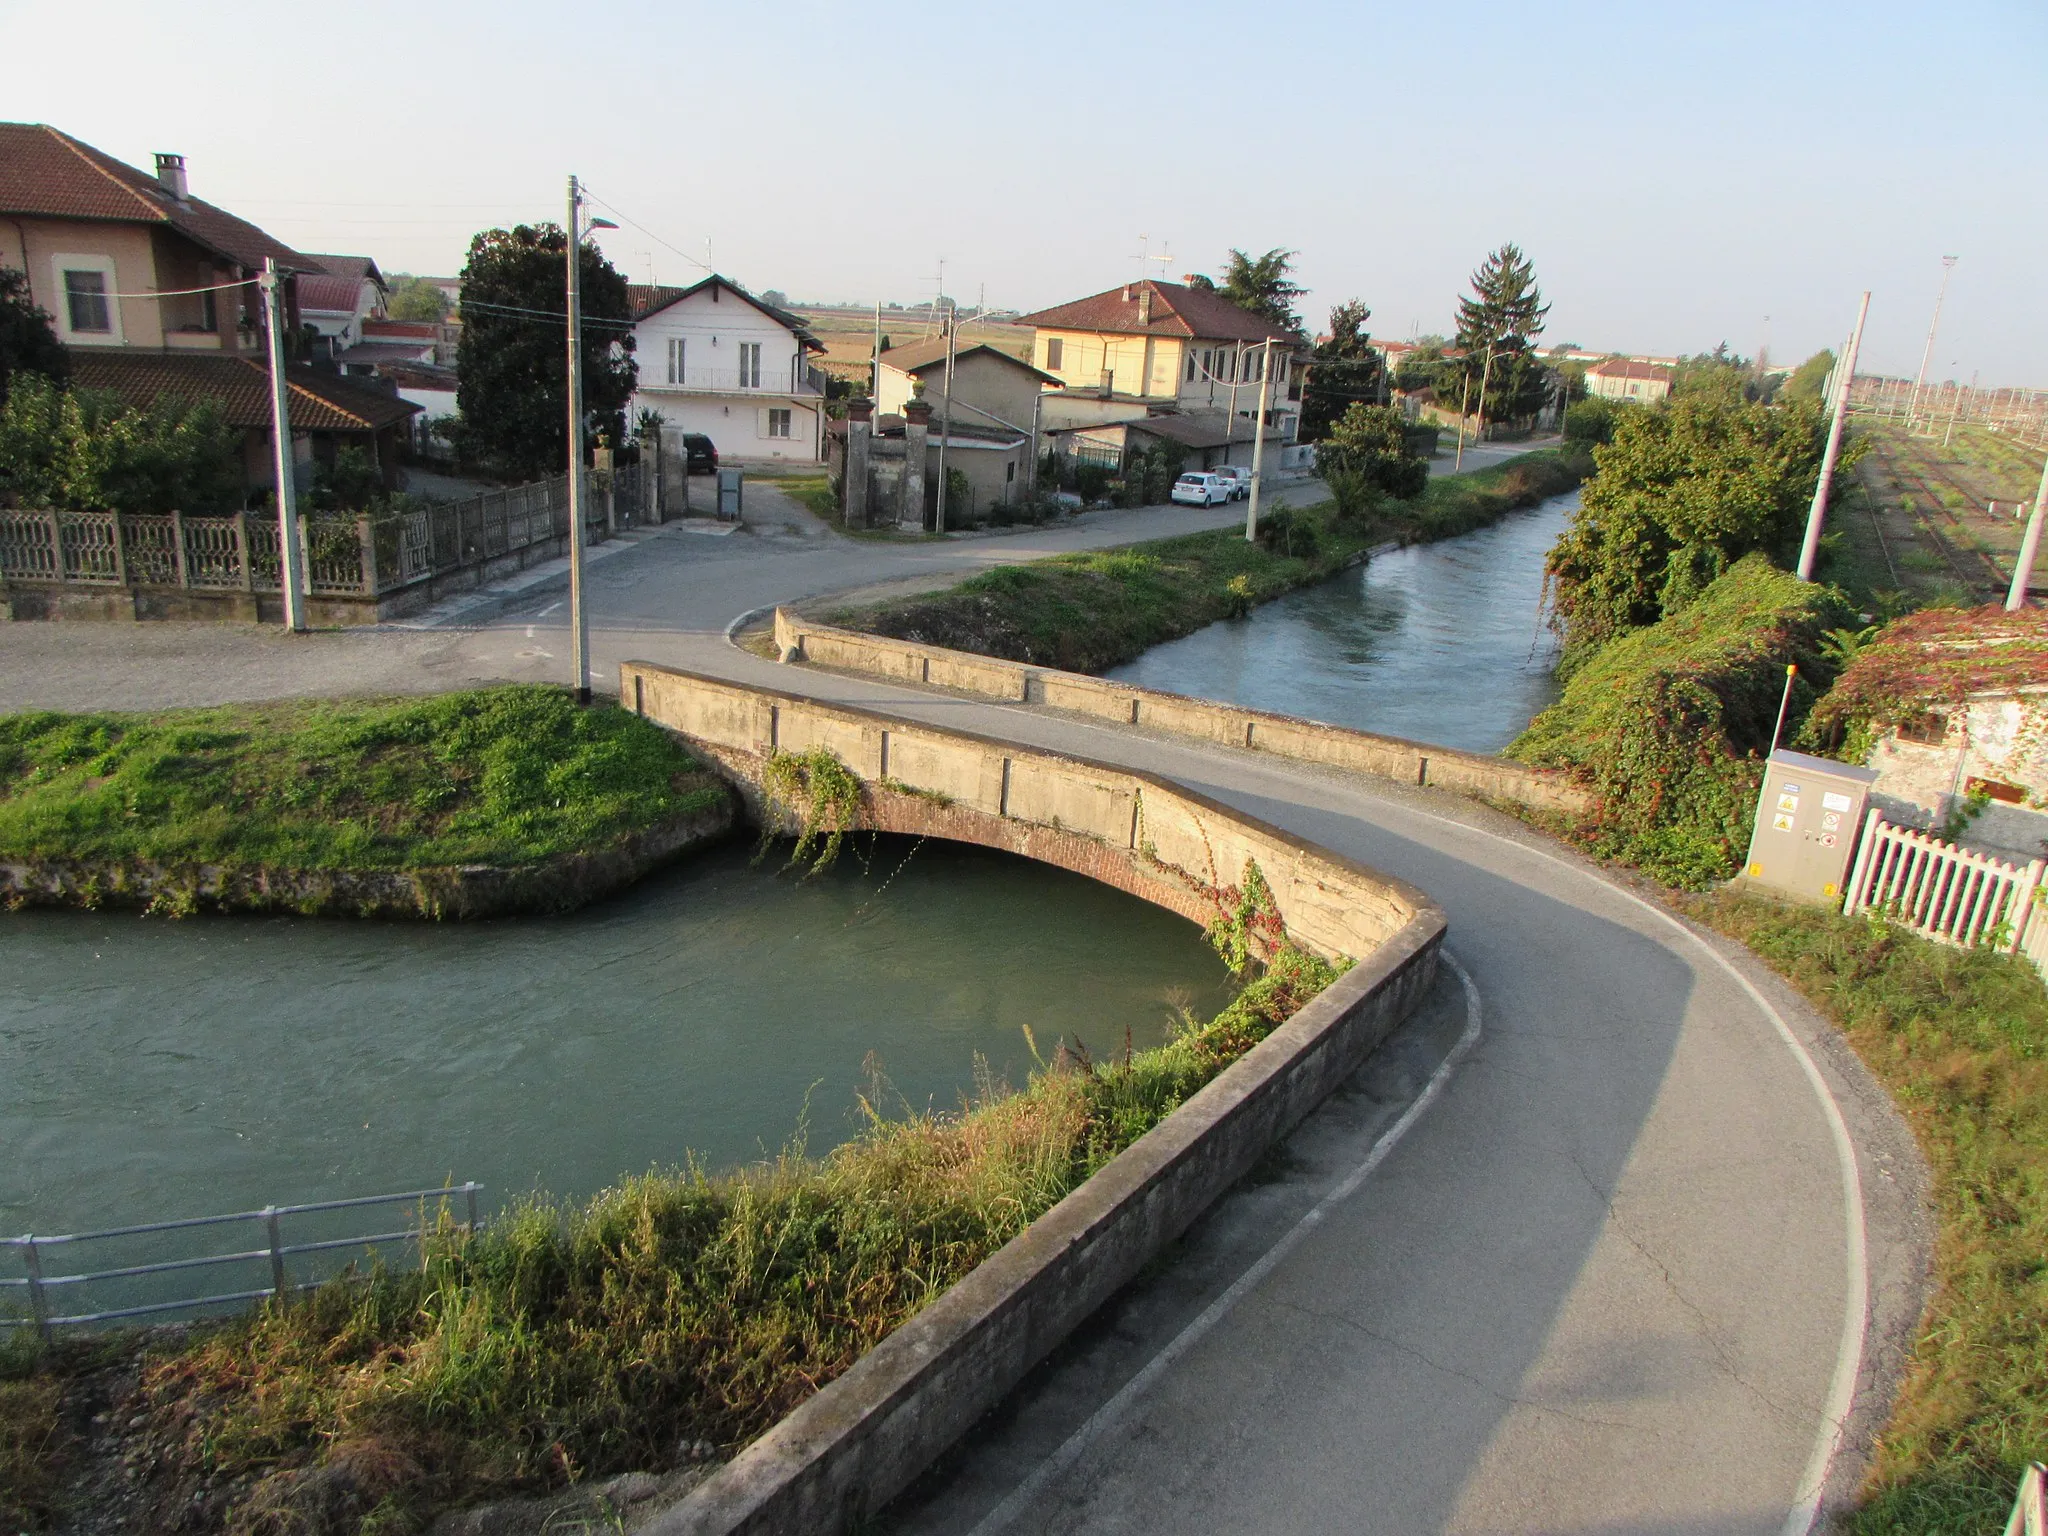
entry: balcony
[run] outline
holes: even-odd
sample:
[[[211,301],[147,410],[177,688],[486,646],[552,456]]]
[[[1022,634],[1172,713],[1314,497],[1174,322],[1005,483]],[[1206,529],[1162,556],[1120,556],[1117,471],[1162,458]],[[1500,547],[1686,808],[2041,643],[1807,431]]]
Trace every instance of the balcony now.
[[[786,366],[775,370],[764,365],[758,372],[749,371],[743,379],[740,369],[685,367],[680,380],[674,379],[656,358],[652,367],[643,362],[637,387],[643,391],[793,398],[824,396],[824,373],[808,365],[792,379],[792,370]]]

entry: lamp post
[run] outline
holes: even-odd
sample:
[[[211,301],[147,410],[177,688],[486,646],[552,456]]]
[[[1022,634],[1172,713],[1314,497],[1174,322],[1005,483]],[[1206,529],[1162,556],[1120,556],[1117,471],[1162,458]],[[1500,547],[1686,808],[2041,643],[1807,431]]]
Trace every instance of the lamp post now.
[[[583,472],[582,320],[580,298],[580,253],[583,231],[580,209],[582,199],[575,174],[568,178],[568,235],[566,263],[569,560],[572,658],[578,703],[587,705],[591,700],[588,619],[584,590],[584,547],[586,532],[583,508]],[[610,220],[592,219],[587,228],[618,228]]]

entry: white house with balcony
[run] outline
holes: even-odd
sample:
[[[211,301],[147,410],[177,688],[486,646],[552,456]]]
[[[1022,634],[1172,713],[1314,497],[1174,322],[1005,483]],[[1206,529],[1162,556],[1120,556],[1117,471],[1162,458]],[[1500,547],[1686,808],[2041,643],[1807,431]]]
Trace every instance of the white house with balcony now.
[[[764,302],[716,273],[689,287],[630,286],[638,380],[628,419],[650,410],[663,417],[666,434],[695,433],[710,437],[722,460],[781,459],[821,462],[824,456],[824,376],[809,360],[826,349],[795,315]]]

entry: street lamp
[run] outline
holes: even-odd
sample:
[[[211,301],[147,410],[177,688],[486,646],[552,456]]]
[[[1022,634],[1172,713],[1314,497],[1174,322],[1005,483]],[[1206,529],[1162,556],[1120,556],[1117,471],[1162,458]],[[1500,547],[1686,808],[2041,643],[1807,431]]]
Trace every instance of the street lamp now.
[[[584,544],[587,532],[583,512],[583,485],[582,322],[580,304],[580,250],[585,229],[618,228],[613,222],[596,217],[584,224],[581,217],[581,196],[576,175],[568,178],[568,239],[566,251],[566,283],[568,399],[568,547],[570,566],[571,645],[578,703],[587,705],[591,700],[588,619],[584,596]]]

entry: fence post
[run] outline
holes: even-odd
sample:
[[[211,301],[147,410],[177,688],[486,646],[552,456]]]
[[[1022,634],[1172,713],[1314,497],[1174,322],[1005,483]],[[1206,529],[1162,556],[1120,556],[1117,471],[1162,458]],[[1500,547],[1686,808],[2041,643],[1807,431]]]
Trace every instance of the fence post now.
[[[250,553],[248,530],[248,515],[245,509],[235,514],[233,525],[236,558],[239,570],[242,590],[246,593],[253,593],[253,566]]]
[[[111,520],[111,541],[116,583],[126,588],[128,582],[123,533],[123,515],[117,510],[109,513]]]
[[[22,1239],[31,1311],[45,1345],[53,1340],[47,1299],[44,1289],[38,1247],[32,1234],[25,1234]]]
[[[369,515],[359,515],[356,521],[361,567],[362,593],[368,597],[376,597],[378,590],[378,578],[374,530]]]
[[[54,578],[60,582],[68,580],[62,537],[61,515],[57,510],[52,509],[44,513],[50,536]]]
[[[265,1223],[274,1292],[280,1301],[287,1296],[287,1278],[280,1233],[279,1216],[275,1205],[266,1205],[261,1213]]]
[[[467,1182],[464,1187],[467,1210],[467,1231],[473,1236],[478,1229],[478,1197],[479,1185],[474,1182]]]
[[[1844,894],[1843,913],[1851,916],[1858,910],[1861,903],[1865,875],[1880,822],[1880,814],[1877,808],[1871,807],[1867,811],[1850,878]]]
[[[180,589],[190,587],[184,525],[182,512],[174,509],[170,514],[173,543],[175,578]],[[118,547],[118,514],[116,520],[116,539]]]
[[[2044,871],[2044,860],[2030,860],[2024,879],[2020,884],[2010,913],[2013,934],[2009,952],[2021,954]]]

